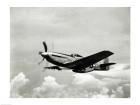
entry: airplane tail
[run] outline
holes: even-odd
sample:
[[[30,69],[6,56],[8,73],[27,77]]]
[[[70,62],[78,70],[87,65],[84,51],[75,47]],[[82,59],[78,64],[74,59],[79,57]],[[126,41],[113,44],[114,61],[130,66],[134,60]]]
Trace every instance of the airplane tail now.
[[[106,70],[110,70],[108,69],[110,68],[108,64],[109,64],[109,58],[108,57],[104,59],[103,64],[99,65],[105,67]]]
[[[95,70],[109,70],[111,65],[114,65],[116,63],[109,63],[109,58],[108,57],[104,59],[102,64],[99,64],[96,68],[95,66]]]
[[[109,58],[108,57],[103,60],[103,64],[109,63]]]

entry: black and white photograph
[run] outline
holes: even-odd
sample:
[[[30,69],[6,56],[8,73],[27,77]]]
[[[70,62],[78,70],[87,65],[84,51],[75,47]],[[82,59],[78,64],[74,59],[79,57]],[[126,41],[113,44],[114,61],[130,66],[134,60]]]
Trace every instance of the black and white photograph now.
[[[10,98],[131,98],[131,82],[130,80],[131,76],[130,70],[131,66],[130,61],[130,7],[10,7]]]

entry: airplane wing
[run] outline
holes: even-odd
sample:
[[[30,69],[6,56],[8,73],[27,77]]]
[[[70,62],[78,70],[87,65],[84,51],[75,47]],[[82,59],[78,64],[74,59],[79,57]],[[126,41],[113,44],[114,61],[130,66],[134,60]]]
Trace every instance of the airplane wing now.
[[[82,58],[72,62],[66,64],[67,67],[71,69],[83,69],[90,66],[91,65],[96,63],[112,55],[113,53],[109,51],[102,51],[100,52],[95,54],[85,57]]]

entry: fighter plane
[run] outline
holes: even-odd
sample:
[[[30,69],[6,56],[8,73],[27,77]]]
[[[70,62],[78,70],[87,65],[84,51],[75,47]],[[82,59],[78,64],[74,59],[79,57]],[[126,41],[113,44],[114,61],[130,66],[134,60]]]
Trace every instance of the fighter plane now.
[[[44,68],[44,69],[48,69],[65,70],[72,70],[73,72],[80,73],[85,73],[93,71],[105,71],[109,70],[109,68],[110,66],[116,64],[114,63],[109,63],[109,58],[107,58],[113,54],[113,52],[105,50],[89,56],[84,57],[78,54],[67,54],[56,52],[48,52],[48,50],[47,45],[45,41],[43,41],[43,45],[45,50],[45,52],[41,52],[41,50],[39,53],[43,58],[41,62],[39,62],[39,65],[42,61],[46,60],[48,62],[53,64],[55,66],[45,67]],[[103,60],[103,63],[102,64],[98,64],[98,63]]]

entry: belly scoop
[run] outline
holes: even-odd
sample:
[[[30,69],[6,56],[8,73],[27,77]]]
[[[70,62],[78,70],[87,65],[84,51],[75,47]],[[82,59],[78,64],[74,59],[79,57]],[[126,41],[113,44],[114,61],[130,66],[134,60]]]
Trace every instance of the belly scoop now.
[[[94,70],[93,68],[88,68],[90,67],[83,69],[76,69],[72,70],[73,72],[80,73],[85,73],[90,72]]]

